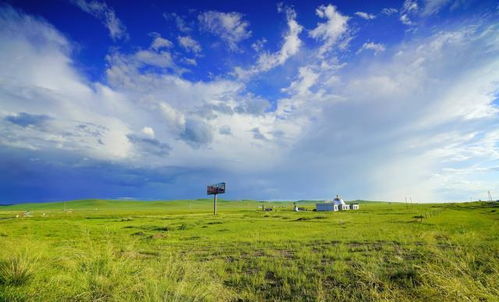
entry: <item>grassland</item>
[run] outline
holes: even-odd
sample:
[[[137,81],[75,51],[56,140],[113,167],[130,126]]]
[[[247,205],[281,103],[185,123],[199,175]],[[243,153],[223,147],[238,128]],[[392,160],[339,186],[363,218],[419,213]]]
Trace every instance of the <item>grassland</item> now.
[[[210,200],[154,202],[88,200],[63,203],[35,204],[0,207],[0,301],[499,301],[499,232],[497,205],[484,203],[407,205],[392,203],[362,203],[359,211],[327,213],[323,212],[292,212],[290,203],[267,203],[267,207],[274,206],[273,212],[258,211],[259,203],[252,201],[220,201],[218,217],[212,216]],[[33,217],[15,217],[27,210]]]

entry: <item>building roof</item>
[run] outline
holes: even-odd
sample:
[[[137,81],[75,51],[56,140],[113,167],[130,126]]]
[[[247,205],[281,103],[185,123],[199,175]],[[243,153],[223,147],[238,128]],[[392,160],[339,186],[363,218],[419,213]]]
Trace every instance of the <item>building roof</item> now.
[[[339,195],[335,195],[337,196],[333,199],[333,203],[336,205],[345,205],[345,201],[344,203],[343,199],[340,198]]]

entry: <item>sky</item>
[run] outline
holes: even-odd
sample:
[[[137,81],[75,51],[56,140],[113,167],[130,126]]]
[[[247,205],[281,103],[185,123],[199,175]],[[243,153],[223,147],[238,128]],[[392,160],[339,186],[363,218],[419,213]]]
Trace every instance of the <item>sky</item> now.
[[[272,200],[331,199],[338,193],[345,199],[428,202],[487,200],[487,191],[499,199],[499,3],[487,0],[325,1],[116,1],[84,0],[0,1],[0,203],[40,202],[91,198],[152,200],[206,198],[206,185],[226,181],[228,191],[222,198]]]

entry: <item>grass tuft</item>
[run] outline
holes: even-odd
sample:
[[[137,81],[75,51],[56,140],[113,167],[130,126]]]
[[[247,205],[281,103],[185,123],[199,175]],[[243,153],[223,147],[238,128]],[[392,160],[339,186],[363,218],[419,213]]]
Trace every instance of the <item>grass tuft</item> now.
[[[35,265],[35,260],[29,257],[25,253],[21,253],[11,257],[5,260],[0,261],[0,284],[16,286],[21,286],[27,284],[31,279],[33,275],[33,269]]]

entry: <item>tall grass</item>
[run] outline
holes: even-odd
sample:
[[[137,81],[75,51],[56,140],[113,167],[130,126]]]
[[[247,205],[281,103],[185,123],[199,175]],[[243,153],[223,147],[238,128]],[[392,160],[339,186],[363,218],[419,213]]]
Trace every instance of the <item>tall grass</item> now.
[[[29,257],[27,253],[22,253],[11,256],[4,260],[0,261],[0,284],[11,286],[19,286],[27,284],[30,280],[33,274],[34,269],[36,260],[30,257]]]

